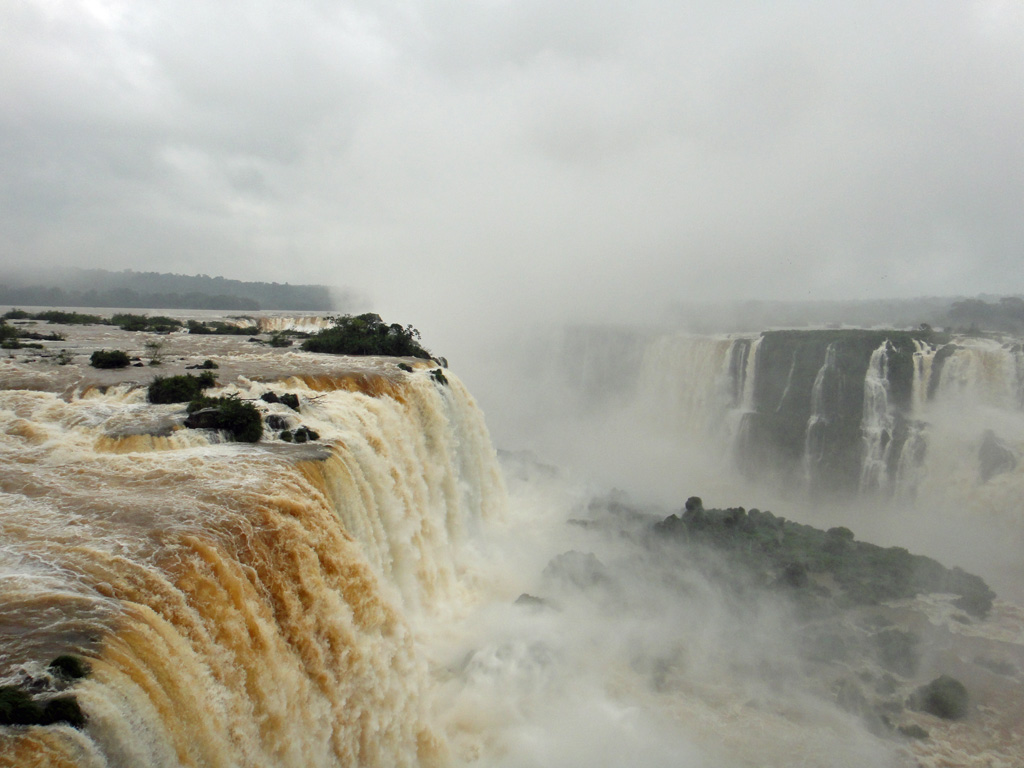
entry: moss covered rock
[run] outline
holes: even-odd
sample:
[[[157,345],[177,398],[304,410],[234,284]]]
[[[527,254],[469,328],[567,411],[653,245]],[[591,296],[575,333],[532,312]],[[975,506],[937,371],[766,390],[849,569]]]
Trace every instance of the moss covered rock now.
[[[969,712],[969,697],[966,687],[958,680],[947,675],[943,675],[916,690],[908,699],[907,706],[918,711],[923,711],[944,719],[954,720],[964,718]]]

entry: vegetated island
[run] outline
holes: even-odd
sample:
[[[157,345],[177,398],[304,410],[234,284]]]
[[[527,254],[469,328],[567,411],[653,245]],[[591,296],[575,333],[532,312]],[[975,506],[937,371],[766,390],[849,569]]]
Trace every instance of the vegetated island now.
[[[777,586],[805,591],[807,600],[822,603],[830,602],[839,608],[879,604],[885,601],[912,598],[920,594],[943,593],[958,595],[953,605],[976,618],[984,618],[991,609],[995,594],[981,578],[957,568],[949,569],[929,557],[912,554],[902,547],[884,547],[855,540],[853,532],[842,526],[825,531],[754,509],[735,508],[705,510],[700,497],[692,497],[686,502],[682,515],[673,514],[654,526],[654,531],[662,536],[717,550],[742,567],[764,586]]]
[[[421,333],[411,325],[388,324],[376,313],[365,313],[360,315],[343,315],[332,319],[332,326],[311,336],[303,342],[302,348],[307,351],[347,355],[375,355],[399,357],[414,357],[424,359],[436,359],[420,343]]]
[[[658,543],[685,547],[691,553],[714,553],[703,565],[718,583],[741,592],[768,590],[792,599],[801,628],[800,655],[806,664],[824,669],[823,678],[831,680],[830,692],[839,706],[861,717],[872,730],[910,739],[928,739],[930,734],[910,713],[924,713],[943,720],[959,720],[971,714],[971,696],[963,682],[944,672],[924,683],[925,655],[930,640],[901,622],[899,610],[882,611],[886,604],[932,594],[953,595],[952,606],[965,613],[952,615],[952,620],[966,624],[984,619],[992,609],[995,594],[980,577],[898,547],[885,547],[855,540],[853,532],[843,526],[822,530],[752,508],[704,509],[700,497],[689,497],[682,511],[654,524],[648,531]],[[857,675],[848,672],[859,667]]]
[[[72,269],[58,277],[47,275],[45,280],[31,276],[6,276],[0,279],[0,304],[16,306],[149,308],[160,309],[174,308],[183,309],[330,311],[352,306],[357,300],[354,292],[320,285],[299,285],[259,282],[249,282],[201,274],[196,276],[126,270],[119,272],[96,269]]]
[[[945,729],[944,722],[973,717],[986,700],[987,691],[969,689],[970,683],[1000,674],[1014,681],[1020,672],[1015,662],[983,655],[999,644],[981,650],[970,631],[960,649],[975,648],[974,658],[933,652],[956,642],[957,627],[982,626],[994,606],[995,593],[979,577],[897,547],[883,547],[857,540],[845,526],[822,530],[753,508],[705,509],[700,497],[690,497],[679,512],[665,517],[629,504],[619,492],[590,501],[587,518],[570,521],[574,525],[601,530],[636,550],[604,563],[591,553],[572,551],[555,556],[544,571],[561,585],[621,597],[637,575],[678,591],[683,600],[701,592],[690,577],[678,575],[692,569],[719,593],[720,605],[742,622],[763,610],[783,610],[793,630],[793,651],[811,691],[861,719],[878,736],[921,741],[931,738],[929,729]],[[559,597],[542,592],[515,600],[525,610],[559,610]],[[657,686],[671,686],[672,663],[655,664]]]

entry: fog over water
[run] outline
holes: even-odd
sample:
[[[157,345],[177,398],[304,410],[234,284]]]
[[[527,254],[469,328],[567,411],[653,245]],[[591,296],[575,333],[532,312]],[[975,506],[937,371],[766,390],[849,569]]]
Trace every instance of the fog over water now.
[[[1022,603],[1021,463],[984,485],[974,475],[982,427],[1024,457],[1022,410],[973,396],[928,405],[932,463],[917,495],[823,499],[736,471],[734,409],[720,408],[722,362],[698,356],[702,344],[788,322],[741,325],[734,302],[858,300],[1024,293],[1024,143],[1024,9],[1013,2],[686,4],[655,0],[616,4],[560,0],[389,3],[260,0],[243,5],[181,0],[17,0],[0,8],[0,273],[39,276],[74,265],[346,287],[387,320],[418,327],[428,348],[451,361],[455,393],[373,362],[388,384],[365,398],[357,385],[290,380],[284,386],[315,403],[306,413],[339,452],[320,476],[289,464],[283,443],[246,456],[194,434],[185,445],[128,439],[121,455],[103,441],[145,411],[141,392],[128,386],[59,399],[67,370],[24,358],[5,360],[2,455],[20,480],[4,487],[5,523],[27,537],[0,566],[17,576],[45,550],[46,602],[70,595],[61,579],[78,567],[74,591],[114,582],[134,633],[116,635],[106,612],[81,652],[97,655],[99,672],[81,694],[96,724],[88,739],[65,731],[81,765],[188,764],[178,722],[209,722],[190,694],[201,687],[220,719],[198,743],[225,766],[273,755],[281,766],[359,764],[503,766],[792,766],[795,754],[811,766],[988,765],[1018,761],[1024,613],[1002,602],[988,622],[970,623],[943,598],[852,616],[835,627],[802,625],[785,597],[722,585],[727,565],[645,539],[649,526],[698,494],[708,507],[752,506],[930,555],[983,575],[1002,597]],[[979,703],[966,726],[900,710],[901,724],[925,723],[932,738],[909,743],[878,724],[877,707],[901,703],[916,684],[946,671],[964,678]],[[96,466],[130,488],[137,464],[149,471],[127,509],[99,509],[96,538],[74,548],[32,530],[38,492],[57,532],[66,509],[89,497]],[[184,361],[222,353],[225,386],[252,397],[308,359],[181,335],[168,348]],[[264,657],[190,645],[215,634],[221,606],[200,599],[208,579],[211,591],[247,588],[223,615],[258,615],[276,653],[293,644],[316,663],[267,664]],[[885,621],[922,635],[921,669],[893,684],[867,651]],[[129,686],[119,643],[132,664],[181,684],[181,721],[117,719],[126,701],[163,702],[158,684]],[[174,513],[190,537],[154,543],[141,525],[137,558],[106,556],[123,546],[103,526]],[[209,532],[160,495],[163,472],[197,483],[217,529]],[[273,526],[248,514],[268,514],[304,554],[329,541],[345,562],[277,561]],[[816,307],[812,324],[914,325],[927,319],[890,312],[851,322]],[[189,663],[177,666],[146,656],[149,621]],[[847,656],[836,666],[808,656],[804,643],[836,635]],[[166,618],[139,583],[154,578],[185,611]],[[331,491],[371,500],[339,525]],[[366,596],[339,598],[348,570],[358,573]],[[0,765],[28,742],[4,731]],[[683,354],[668,343],[683,328],[701,338]],[[312,598],[314,630],[291,608]],[[251,708],[272,713],[275,727],[255,728]],[[231,679],[250,674],[256,705]],[[267,620],[266,593],[289,609]],[[360,487],[341,466],[370,467]],[[395,514],[376,529],[377,504]],[[500,453],[505,490],[486,436]],[[299,707],[308,728],[282,715]]]
[[[519,320],[632,318],[682,299],[854,298],[1024,292],[1017,264],[1024,234],[1019,214],[1024,118],[1024,10],[1010,2],[866,3],[679,4],[648,0],[624,6],[577,1],[378,4],[262,1],[237,7],[203,3],[40,0],[5,4],[0,11],[0,139],[4,160],[0,214],[5,266],[129,268],[354,287],[369,293],[376,310],[418,324],[442,349]]]

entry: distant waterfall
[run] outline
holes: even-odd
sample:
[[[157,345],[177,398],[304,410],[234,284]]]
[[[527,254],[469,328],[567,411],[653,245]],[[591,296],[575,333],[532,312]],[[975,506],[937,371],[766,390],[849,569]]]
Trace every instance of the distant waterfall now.
[[[817,468],[825,458],[828,445],[825,438],[827,429],[838,415],[839,409],[838,390],[841,384],[837,362],[836,344],[830,343],[826,349],[824,362],[816,375],[811,391],[810,414],[805,431],[803,460],[805,480],[810,487],[818,475]]]
[[[889,343],[887,339],[872,353],[864,383],[863,418],[862,422],[863,448],[860,482],[860,491],[887,490],[890,479],[888,475],[890,450],[893,445],[893,436],[895,425],[895,417],[890,407],[889,396],[888,363]]]
[[[314,333],[332,326],[332,320],[330,316],[316,315],[279,315],[274,314],[257,317],[257,325],[260,333],[270,333],[286,331],[296,331],[308,333]]]
[[[957,495],[969,496],[971,489],[985,484],[987,493],[1012,482],[1011,456],[1024,458],[1024,346],[968,336],[942,340],[925,332],[821,330],[817,331],[771,331],[755,336],[658,335],[646,343],[634,395],[644,417],[660,429],[673,431],[680,439],[727,447],[742,474],[789,489],[802,488],[817,494],[878,494],[912,500],[926,489],[929,498],[954,482]],[[987,455],[1000,457],[981,468],[979,452],[987,429]],[[1009,494],[996,507],[1008,506]]]

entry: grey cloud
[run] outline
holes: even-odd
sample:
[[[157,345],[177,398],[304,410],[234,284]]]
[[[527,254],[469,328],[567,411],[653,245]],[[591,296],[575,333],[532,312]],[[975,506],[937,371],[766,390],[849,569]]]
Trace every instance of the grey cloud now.
[[[445,326],[444,313],[650,313],[681,296],[786,298],[1024,291],[1014,269],[1024,242],[1019,206],[1024,194],[1024,19],[1012,4],[943,2],[925,5],[774,3],[770,5],[566,2],[394,4],[304,2],[300,3],[17,4],[3,9],[0,119],[2,247],[15,262],[166,269],[282,280],[279,264],[288,263],[290,281],[351,283],[408,321]]]

